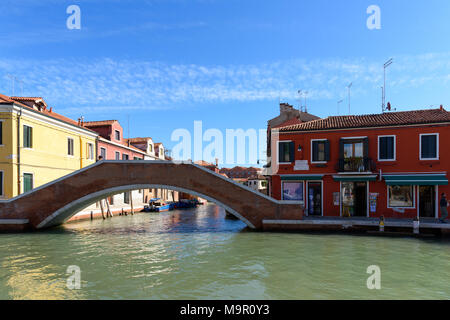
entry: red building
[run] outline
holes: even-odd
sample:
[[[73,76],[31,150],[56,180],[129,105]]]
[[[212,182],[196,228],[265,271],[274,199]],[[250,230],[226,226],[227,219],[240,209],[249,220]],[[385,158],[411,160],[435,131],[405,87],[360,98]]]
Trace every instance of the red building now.
[[[249,178],[254,176],[258,176],[261,172],[261,169],[260,169],[253,167],[248,167],[236,166],[232,168],[224,168],[220,169],[220,173],[226,174],[229,178],[234,179],[243,179],[247,180]]]
[[[135,146],[131,145],[130,141],[123,138],[123,129],[117,120],[107,120],[103,121],[96,121],[84,122],[84,126],[92,130],[97,132],[99,136],[97,148],[97,153],[99,157],[101,156],[103,160],[143,160],[146,153]]]
[[[271,144],[272,154],[269,168],[271,188],[270,193],[275,199],[300,201],[305,209],[305,214],[312,216],[347,216],[401,218],[427,217],[436,218],[440,217],[439,200],[441,192],[450,193],[448,182],[448,173],[450,169],[450,113],[441,107],[440,109],[385,113],[381,114],[346,116],[334,116],[286,126],[271,130]]]

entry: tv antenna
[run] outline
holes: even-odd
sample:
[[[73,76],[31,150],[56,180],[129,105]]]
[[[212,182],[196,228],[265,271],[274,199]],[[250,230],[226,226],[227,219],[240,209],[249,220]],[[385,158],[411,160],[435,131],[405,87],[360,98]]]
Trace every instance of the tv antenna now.
[[[390,58],[389,60],[385,62],[383,66],[384,70],[384,75],[383,79],[384,83],[382,89],[382,111],[383,113],[387,111],[385,110],[388,110],[390,111],[390,108],[388,109],[386,105],[385,106],[386,88],[386,68],[390,66],[393,62],[393,58]]]
[[[337,113],[339,116],[340,111],[339,113],[340,107],[339,109],[340,104],[345,100],[342,99],[338,101],[337,102]]]
[[[348,111],[350,116],[350,111],[351,101],[350,97],[351,99],[351,92],[352,82],[347,86],[348,90]]]

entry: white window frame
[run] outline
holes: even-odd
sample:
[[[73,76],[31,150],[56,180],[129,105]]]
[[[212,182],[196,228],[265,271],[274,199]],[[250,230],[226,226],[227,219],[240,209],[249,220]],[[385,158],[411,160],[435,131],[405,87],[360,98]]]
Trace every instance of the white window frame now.
[[[378,143],[377,150],[378,156],[377,154],[377,159],[379,162],[383,162],[396,161],[396,135],[381,135],[379,136],[378,137]],[[394,142],[393,147],[394,147],[393,154],[393,159],[380,159],[380,138],[384,138],[387,137],[392,137],[394,138]]]
[[[93,143],[87,142],[87,159],[90,160],[94,160],[95,156],[94,155],[94,145]],[[89,151],[90,149],[91,146],[91,151]]]
[[[294,158],[293,160],[295,161],[287,162],[278,162],[279,156],[279,144],[281,143],[285,143],[289,142],[287,143],[294,142],[291,140],[281,140],[277,141],[277,150],[276,159],[278,164],[281,165],[291,164],[296,161],[295,160]],[[294,157],[295,159],[295,149],[294,151]]]
[[[24,175],[26,174],[30,174],[32,177],[32,188],[31,190],[35,189],[35,182],[34,184],[35,179],[34,178],[35,174],[32,172],[22,172],[22,179],[21,188],[22,193],[25,193],[24,188],[25,184],[24,183]]]
[[[413,188],[412,192],[413,196],[413,206],[411,207],[391,207],[389,204],[389,189],[390,185],[388,185],[386,189],[386,202],[387,200],[386,207],[389,209],[416,209],[416,186],[414,185],[410,185],[408,186]]]
[[[305,204],[305,181],[303,180],[290,180],[286,181],[281,181],[281,190],[282,194],[281,197],[283,201],[296,201],[302,203],[304,206]],[[286,183],[302,183],[303,200],[288,200],[284,199],[284,189],[283,184]]]
[[[104,156],[103,160],[106,160],[107,155],[107,151],[105,147],[100,147],[100,155],[102,155],[102,150],[105,150],[105,158]]]
[[[419,134],[419,160],[439,160],[439,133],[422,133],[424,134]],[[435,135],[436,137],[436,158],[422,158],[422,151],[421,153],[422,147],[422,139],[421,141],[422,136],[432,136],[430,135]]]
[[[325,164],[329,161],[314,161],[313,158],[313,142],[316,141],[328,141],[328,139],[311,139],[310,144],[310,163],[313,164]]]
[[[73,144],[72,142],[72,150],[73,154],[72,155],[67,152],[70,150],[66,149],[67,155],[67,157],[71,157],[71,158],[75,157],[75,139],[73,137],[69,137],[68,135],[66,142],[68,143],[69,139],[72,140]],[[68,149],[68,144],[66,146]]]

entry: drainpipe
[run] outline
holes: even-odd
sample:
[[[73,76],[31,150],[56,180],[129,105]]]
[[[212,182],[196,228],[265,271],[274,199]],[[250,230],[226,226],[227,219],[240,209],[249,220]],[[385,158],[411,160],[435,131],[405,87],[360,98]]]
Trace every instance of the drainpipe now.
[[[82,146],[83,142],[82,144],[82,138],[80,134],[79,138],[80,146],[80,169],[83,168],[83,154],[82,150],[83,150]]]
[[[18,190],[17,195],[20,195],[21,191],[20,168],[20,150],[21,152],[20,143],[21,139],[20,130],[20,121],[22,114],[22,107],[20,106],[19,105],[20,109],[17,120],[17,180]],[[14,108],[14,103],[13,106]]]

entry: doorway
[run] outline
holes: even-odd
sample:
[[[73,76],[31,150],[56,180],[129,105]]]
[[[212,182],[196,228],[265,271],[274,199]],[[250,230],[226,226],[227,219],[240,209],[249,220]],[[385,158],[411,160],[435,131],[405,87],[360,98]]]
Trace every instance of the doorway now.
[[[434,218],[435,216],[436,195],[435,190],[435,186],[419,186],[419,217],[422,218]]]
[[[322,183],[320,182],[308,182],[308,189],[307,193],[308,197],[307,199],[308,203],[308,215],[311,216],[321,216],[322,214]]]
[[[367,182],[342,182],[341,186],[342,204],[342,216],[347,217],[367,217]]]

